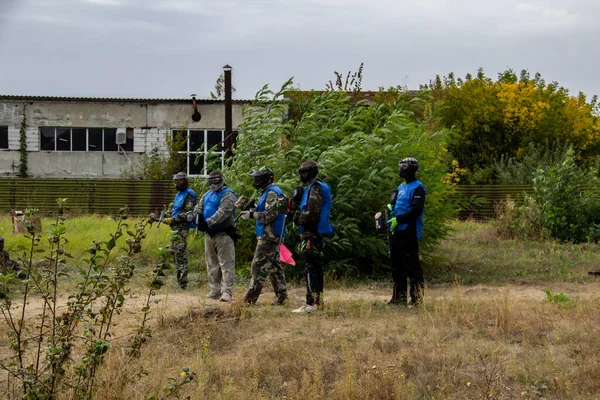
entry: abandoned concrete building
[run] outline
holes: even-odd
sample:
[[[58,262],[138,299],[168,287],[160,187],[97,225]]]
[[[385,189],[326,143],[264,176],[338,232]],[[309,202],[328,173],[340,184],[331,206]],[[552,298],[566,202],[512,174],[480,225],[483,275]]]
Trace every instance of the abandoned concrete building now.
[[[229,112],[230,130],[235,133],[243,117],[242,108],[249,101],[235,100],[231,102],[230,111],[226,111],[225,102],[220,100],[196,100],[199,118],[190,99],[98,98],[0,95],[0,176],[18,176],[20,162],[23,156],[20,145],[26,140],[27,175],[33,177],[64,178],[135,178],[139,172],[142,159],[156,153],[168,154],[166,142],[175,135],[187,135],[187,142],[178,150],[187,156],[186,172],[190,175],[203,176],[207,174],[205,159],[207,155],[219,157],[222,165],[227,150],[231,143],[232,135],[226,134],[226,117]]]

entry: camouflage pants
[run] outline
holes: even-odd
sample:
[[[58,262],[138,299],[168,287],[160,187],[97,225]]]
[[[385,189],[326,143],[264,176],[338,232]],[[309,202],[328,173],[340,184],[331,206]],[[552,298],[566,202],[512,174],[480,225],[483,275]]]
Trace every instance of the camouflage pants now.
[[[251,268],[252,277],[249,289],[245,297],[245,302],[253,304],[257,301],[259,297],[267,278],[270,278],[276,297],[275,304],[282,304],[287,298],[287,292],[285,275],[280,263],[279,256],[279,243],[262,240],[258,240],[258,242],[252,263]]]
[[[179,228],[171,227],[177,234],[177,238],[171,242],[171,252],[172,252],[177,273],[177,279],[178,283],[181,288],[186,288],[188,283],[188,275],[189,265],[187,255],[187,242],[189,229],[187,227],[183,228]]]
[[[1,251],[0,254],[0,273],[5,274],[7,274],[16,271],[20,271],[20,265],[15,261],[10,259],[9,253],[5,251]]]
[[[208,281],[211,293],[215,294],[226,293],[232,295],[234,284],[235,252],[234,241],[228,233],[221,232],[213,235],[205,234],[205,259],[207,267]]]

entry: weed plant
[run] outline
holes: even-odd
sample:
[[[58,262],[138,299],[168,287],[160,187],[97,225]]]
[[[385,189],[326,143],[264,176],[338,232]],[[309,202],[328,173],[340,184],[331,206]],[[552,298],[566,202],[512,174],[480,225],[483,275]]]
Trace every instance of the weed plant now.
[[[164,248],[168,238],[168,227],[146,229],[140,253],[132,254],[141,265],[152,265],[131,278],[120,313],[115,313],[104,341],[86,339],[87,346],[71,350],[68,366],[80,365],[83,355],[95,356],[93,385],[77,390],[77,385],[61,390],[55,398],[133,399],[208,398],[304,399],[309,398],[351,399],[490,398],[593,398],[600,389],[600,339],[596,333],[600,318],[600,302],[593,282],[587,285],[587,269],[600,263],[598,245],[563,243],[547,239],[541,241],[504,239],[492,223],[457,221],[451,225],[453,232],[426,262],[427,284],[424,310],[413,310],[385,305],[392,287],[389,282],[346,280],[326,283],[324,306],[314,314],[299,316],[290,311],[303,301],[303,289],[290,284],[290,304],[283,307],[269,306],[269,298],[262,298],[258,307],[206,302],[203,289],[190,288],[187,292],[165,290],[152,294],[153,284],[164,284],[173,278],[160,276],[161,253],[154,253],[148,242]],[[74,247],[90,229],[101,236],[115,232],[115,222],[99,217],[84,217],[65,220],[67,242],[63,246],[79,264],[66,264],[67,282],[58,287],[57,303],[60,319],[67,306],[66,294],[78,288],[77,272],[87,254]],[[40,322],[45,295],[31,292],[24,320]],[[0,378],[1,396],[19,399],[22,389],[13,373]],[[6,340],[10,325],[2,325],[2,357],[15,353],[11,343]],[[9,251],[14,255],[15,243],[30,238],[3,231]],[[190,239],[190,259],[202,258],[200,240]],[[246,281],[239,281],[233,298],[241,299]],[[123,236],[112,251],[129,251]],[[43,220],[44,231],[55,228],[56,220]],[[143,221],[127,219],[123,221],[133,226]],[[8,228],[8,220],[0,220],[0,227]],[[50,332],[50,323],[41,324]]]
[[[58,398],[91,399],[96,389],[96,374],[102,366],[106,355],[112,344],[116,322],[123,309],[126,298],[130,293],[129,283],[137,264],[136,257],[146,236],[146,228],[152,223],[142,220],[133,225],[128,222],[128,208],[122,208],[114,218],[113,231],[107,240],[94,240],[86,248],[87,256],[72,270],[67,260],[76,258],[68,252],[70,247],[63,211],[66,199],[57,199],[58,211],[56,218],[46,227],[47,237],[32,221],[38,210],[27,210],[25,214],[26,232],[23,237],[27,245],[19,251],[20,273],[0,274],[0,308],[9,341],[8,352],[3,352],[0,358],[0,368],[8,373],[9,379],[7,393],[26,399],[54,399]],[[147,293],[141,311],[141,322],[129,340],[126,355],[131,358],[141,356],[141,347],[152,334],[147,325],[152,297],[164,284],[165,271],[169,269],[167,251],[157,251],[156,262],[148,274]],[[70,289],[66,294],[59,283],[71,279]],[[126,246],[119,252],[118,244],[122,243]]]

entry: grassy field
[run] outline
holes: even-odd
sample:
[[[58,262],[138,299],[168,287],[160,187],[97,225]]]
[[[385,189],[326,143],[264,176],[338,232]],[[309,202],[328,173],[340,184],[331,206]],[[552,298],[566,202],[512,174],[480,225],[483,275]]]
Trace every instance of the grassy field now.
[[[425,264],[427,283],[424,310],[413,310],[384,304],[392,290],[389,281],[326,281],[325,305],[313,315],[292,315],[291,310],[303,303],[304,291],[300,282],[290,282],[290,303],[282,307],[269,306],[273,293],[268,287],[255,307],[243,307],[240,301],[248,282],[242,277],[238,278],[233,305],[207,300],[201,240],[190,240],[193,286],[187,291],[178,290],[171,275],[167,286],[157,292],[150,323],[152,334],[138,359],[128,358],[123,351],[133,328],[138,322],[144,297],[142,282],[154,248],[167,245],[168,228],[151,229],[141,255],[142,262],[113,334],[112,346],[98,375],[95,399],[125,399],[172,398],[179,398],[276,399],[420,399],[425,398],[480,399],[524,398],[569,399],[600,398],[600,282],[586,272],[600,268],[600,247],[595,244],[572,245],[553,242],[521,242],[499,239],[491,223],[455,222],[455,232]],[[91,241],[110,234],[103,217],[86,217],[69,221],[67,234],[74,249],[86,248]],[[13,234],[8,219],[0,219],[0,234],[5,236],[10,251],[27,243],[22,236]],[[17,398],[14,383],[3,372],[0,392],[6,398]],[[6,326],[2,325],[1,352],[7,354]],[[38,299],[33,298],[29,312],[34,317]],[[176,386],[190,376],[189,384]],[[74,252],[75,260],[85,257]]]

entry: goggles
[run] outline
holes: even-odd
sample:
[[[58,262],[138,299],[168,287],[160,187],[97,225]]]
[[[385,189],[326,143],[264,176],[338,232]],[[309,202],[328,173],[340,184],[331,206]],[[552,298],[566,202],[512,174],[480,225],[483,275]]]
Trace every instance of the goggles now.
[[[219,184],[223,182],[223,178],[219,177],[211,177],[207,179],[209,185]]]

